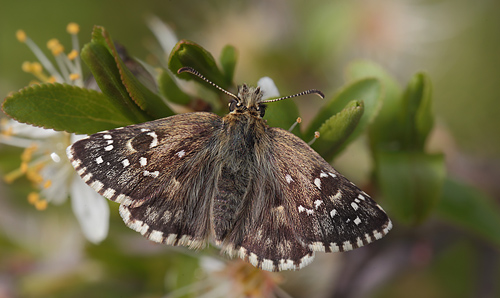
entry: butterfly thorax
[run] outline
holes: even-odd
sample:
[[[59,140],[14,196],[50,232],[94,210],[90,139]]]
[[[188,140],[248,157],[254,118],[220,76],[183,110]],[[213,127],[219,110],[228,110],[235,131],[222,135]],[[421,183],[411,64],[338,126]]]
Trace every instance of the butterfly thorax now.
[[[229,105],[230,113],[238,114],[239,113],[249,113],[260,118],[264,116],[265,109],[265,105],[261,103],[262,99],[263,93],[260,87],[252,88],[254,87],[249,87],[244,83],[239,89],[237,99],[232,100]]]

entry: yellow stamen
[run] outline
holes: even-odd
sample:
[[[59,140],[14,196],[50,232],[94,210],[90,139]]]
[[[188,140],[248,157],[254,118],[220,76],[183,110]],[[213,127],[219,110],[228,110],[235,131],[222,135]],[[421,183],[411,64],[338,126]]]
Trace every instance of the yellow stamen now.
[[[38,74],[42,73],[43,69],[42,65],[38,62],[34,62],[32,63],[31,64],[31,70],[33,74]]]
[[[23,62],[21,67],[24,72],[30,73],[32,68],[31,66],[31,62],[27,61],[26,61],[24,62]]]
[[[27,173],[26,171],[26,176],[28,180],[33,182],[34,184],[38,185],[42,183],[44,179],[43,178],[39,173],[45,164],[41,163],[33,167],[28,169]]]
[[[43,183],[43,188],[45,189],[49,188],[52,184],[52,181],[50,180],[46,180],[44,184]]]
[[[35,208],[40,211],[45,210],[47,208],[48,204],[49,203],[45,200],[40,200],[35,203]]]
[[[69,75],[70,80],[74,81],[80,78],[80,75],[76,73],[73,73]]]
[[[47,43],[47,48],[51,51],[54,56],[57,56],[64,52],[64,48],[57,39],[53,38],[54,39],[50,39]]]
[[[60,44],[51,49],[53,55],[56,56],[57,56],[63,53],[64,51],[64,47]]]
[[[0,120],[1,134],[2,136],[7,137],[12,136],[13,134],[13,126],[9,125],[9,120],[8,122],[7,118],[3,118]]]
[[[28,163],[26,162],[22,162],[20,168],[21,173],[25,174],[26,172],[27,174],[28,167]]]
[[[77,56],[78,58],[78,51],[76,50],[72,50],[67,56],[69,60],[74,60]]]
[[[49,50],[53,50],[52,49],[60,44],[58,40],[59,39],[54,38],[52,39],[50,39],[47,43],[47,47]]]
[[[308,144],[310,147],[316,140],[317,139],[321,136],[320,135],[319,131],[317,131],[314,133],[314,137]]]
[[[31,159],[33,152],[37,150],[38,148],[39,147],[35,144],[32,144],[32,145],[26,148],[21,155],[21,159],[23,162],[27,162]]]
[[[9,127],[1,133],[5,136],[8,137],[13,135],[13,127],[11,126]]]
[[[52,76],[48,78],[47,82],[50,83],[54,83],[58,80],[53,76]]]
[[[301,117],[298,117],[296,120],[296,122],[300,124],[302,121]]]
[[[76,23],[72,22],[68,24],[66,29],[69,34],[77,34],[79,31],[79,25]]]
[[[29,203],[34,205],[34,204],[38,202],[40,197],[39,195],[40,194],[36,192],[32,192],[30,193],[29,193],[27,198]]]
[[[16,37],[18,40],[18,41],[23,43],[25,42],[27,38],[26,33],[22,30],[17,30],[16,33]]]

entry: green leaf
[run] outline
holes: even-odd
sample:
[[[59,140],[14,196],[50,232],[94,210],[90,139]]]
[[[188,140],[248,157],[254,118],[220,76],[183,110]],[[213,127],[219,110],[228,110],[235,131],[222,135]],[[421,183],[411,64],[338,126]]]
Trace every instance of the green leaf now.
[[[347,80],[354,81],[365,78],[377,78],[382,85],[382,106],[373,122],[368,128],[371,146],[372,148],[379,147],[383,148],[393,146],[393,142],[401,135],[399,123],[397,117],[402,108],[402,91],[398,82],[379,65],[369,61],[361,60],[352,63],[347,67],[346,74]]]
[[[427,154],[413,151],[409,152],[391,152],[377,151],[376,160],[377,165],[376,169],[377,181],[381,190],[388,213],[393,217],[399,221],[408,224],[417,224],[426,219],[435,206],[441,195],[442,186],[446,175],[445,171],[444,156],[441,154]]]
[[[20,122],[30,124],[41,127],[81,134],[90,134],[101,131],[133,124],[133,122],[128,119],[113,105],[108,97],[99,92],[70,85],[57,84],[46,84],[29,86],[13,94],[6,98],[2,106],[5,113]]]
[[[222,70],[226,80],[227,81],[232,83],[233,81],[234,74],[238,55],[237,51],[234,47],[230,45],[226,45],[222,50],[219,60],[222,68]]]
[[[165,98],[169,101],[178,104],[184,105],[188,105],[191,101],[191,97],[183,92],[177,85],[168,70],[162,70],[158,78],[158,86],[160,91]]]
[[[113,57],[120,76],[121,81],[131,99],[144,111],[155,119],[170,116],[174,114],[172,111],[161,98],[141,83],[125,65],[123,61],[120,57],[115,47],[112,39],[108,32],[102,27],[94,26],[92,42],[98,43],[107,47],[108,51]]]
[[[92,42],[85,45],[82,50],[81,55],[82,60],[87,64],[93,75],[103,94],[109,98],[109,103],[114,106],[119,113],[124,115],[134,123],[142,123],[153,119],[141,110],[129,96],[127,90],[122,84],[118,68],[116,66],[115,61],[106,46],[96,42]]]
[[[418,72],[409,83],[403,98],[403,109],[400,114],[400,122],[403,129],[402,139],[401,140],[403,149],[412,150],[423,150],[427,137],[433,126],[432,103],[432,89],[430,80],[427,75]]]
[[[328,119],[319,129],[320,137],[312,146],[317,152],[327,160],[329,160],[344,147],[345,142],[355,129],[359,122],[363,114],[364,110],[363,102],[351,101],[343,110]]]
[[[205,82],[196,76],[188,73],[177,74],[178,69],[182,67],[188,66],[192,67],[208,79],[214,83],[225,89],[230,89],[232,82],[227,80],[227,79],[219,69],[212,55],[202,47],[193,42],[185,40],[180,40],[176,45],[170,54],[168,66],[170,70],[180,78],[187,80],[196,80],[205,84]]]
[[[442,218],[469,230],[483,237],[500,247],[500,207],[493,199],[475,188],[450,179],[446,179],[444,184],[442,197],[437,207],[437,214]]]
[[[342,148],[345,148],[345,146],[360,135],[366,127],[375,117],[381,104],[381,85],[377,79],[369,78],[354,82],[348,85],[341,90],[330,100],[327,103],[313,120],[308,129],[305,135],[313,135],[331,116],[336,114],[342,110],[346,105],[354,100],[357,101],[363,102],[364,112],[355,129],[344,143]],[[315,142],[313,147],[320,146],[315,143],[321,142],[321,135],[320,138]]]
[[[388,73],[379,65],[370,61],[361,60],[350,63],[346,70],[346,77],[347,81],[356,81],[361,79],[372,78],[377,78],[382,85],[384,97],[384,105],[383,109],[391,107],[393,102],[400,100],[402,92],[401,88],[398,82]],[[377,120],[384,112],[381,111],[381,115],[377,116]]]

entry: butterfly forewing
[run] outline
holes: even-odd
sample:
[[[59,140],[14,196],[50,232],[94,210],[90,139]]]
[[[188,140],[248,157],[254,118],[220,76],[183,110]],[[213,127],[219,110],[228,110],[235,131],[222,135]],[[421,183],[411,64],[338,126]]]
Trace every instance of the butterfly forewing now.
[[[82,179],[99,193],[109,199],[121,203],[120,212],[125,222],[128,226],[155,241],[175,245],[179,244],[199,247],[203,245],[208,236],[211,193],[215,182],[209,180],[211,168],[209,167],[212,156],[209,149],[213,138],[213,133],[218,130],[221,124],[221,117],[210,113],[190,113],[98,133],[75,143],[66,150],[73,165]]]
[[[294,225],[301,227],[297,232],[300,238],[311,250],[331,252],[351,250],[364,245],[382,237],[391,229],[392,224],[388,217],[381,207],[355,185],[340,174],[318,154],[299,138],[287,131],[277,128],[271,128],[270,132],[274,135],[276,155],[280,157],[277,168],[284,179],[284,196],[292,199],[295,210],[291,210]]]

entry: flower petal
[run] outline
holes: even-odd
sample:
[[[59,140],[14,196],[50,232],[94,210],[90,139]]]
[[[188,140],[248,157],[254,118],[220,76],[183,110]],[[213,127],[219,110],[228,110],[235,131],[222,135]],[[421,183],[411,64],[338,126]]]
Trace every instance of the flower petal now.
[[[94,243],[98,243],[105,239],[107,235],[109,226],[109,206],[105,199],[97,193],[80,179],[78,178],[74,178],[72,183],[71,190],[71,198],[73,211],[79,222],[85,237],[90,241]]]
[[[274,82],[271,78],[267,77],[262,77],[258,82],[257,84],[261,89],[263,92],[263,98],[261,99],[265,100],[270,98],[279,97],[279,92]]]

